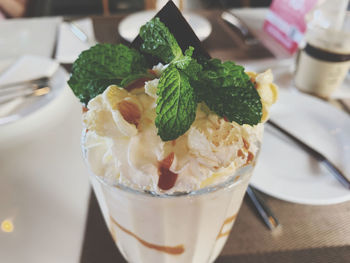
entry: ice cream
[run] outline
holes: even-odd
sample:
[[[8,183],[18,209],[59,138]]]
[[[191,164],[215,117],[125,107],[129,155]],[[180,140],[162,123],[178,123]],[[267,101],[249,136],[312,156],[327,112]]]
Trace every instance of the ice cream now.
[[[85,144],[89,166],[94,173],[114,184],[121,184],[141,191],[146,190],[158,194],[180,192],[189,192],[224,181],[238,169],[254,161],[261,142],[263,131],[263,123],[254,126],[246,125],[240,125],[234,122],[229,122],[208,110],[204,104],[198,104],[196,118],[190,129],[182,136],[173,141],[163,142],[157,134],[157,130],[154,121],[156,114],[156,90],[159,79],[155,78],[139,88],[128,91],[112,84],[104,92],[93,99],[87,104],[88,110],[84,115],[84,122],[87,128]],[[269,107],[277,100],[277,89],[273,82],[270,70],[260,74],[248,73],[255,83],[262,101],[263,109],[262,121],[267,120]],[[153,69],[159,73],[159,65]],[[173,178],[163,180],[165,176]]]
[[[87,128],[84,139],[85,156],[92,173],[91,180],[107,225],[114,240],[123,256],[130,262],[148,263],[153,262],[173,263],[186,262],[201,263],[214,261],[220,253],[227,239],[236,218],[254,166],[263,135],[263,123],[252,126],[229,122],[211,112],[202,104],[198,105],[196,118],[190,129],[182,136],[173,141],[163,142],[158,135],[154,124],[156,93],[158,82],[157,78],[136,89],[129,91],[113,85],[89,102],[87,111],[84,115],[84,122]],[[270,106],[277,100],[277,87],[273,84],[272,72],[269,70],[261,74],[249,73],[261,98],[263,115],[262,122],[267,120]],[[167,181],[160,183],[164,172],[173,176]],[[189,195],[176,195],[177,192],[190,193]]]
[[[273,83],[272,74],[269,70],[261,74],[245,73],[244,68],[231,61],[222,62],[218,59],[213,59],[204,51],[196,37],[181,47],[166,25],[157,17],[141,27],[136,50],[123,45],[99,44],[82,53],[74,64],[69,84],[76,95],[86,106],[83,119],[85,126],[82,142],[84,157],[91,171],[90,178],[105,221],[118,248],[128,262],[143,263],[177,263],[181,262],[204,263],[213,262],[219,254],[232,228],[258,156],[263,133],[263,123],[267,120],[270,107],[277,99],[277,88]],[[154,61],[164,62],[150,69],[150,64]],[[176,19],[181,20],[182,14],[177,10]],[[168,24],[175,27],[174,20],[170,19]],[[169,0],[168,7],[174,4]]]

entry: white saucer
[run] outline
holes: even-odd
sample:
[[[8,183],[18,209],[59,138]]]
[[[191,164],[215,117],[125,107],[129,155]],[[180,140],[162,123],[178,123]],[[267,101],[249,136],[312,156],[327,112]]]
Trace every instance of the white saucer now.
[[[266,124],[264,139],[260,157],[251,182],[253,186],[265,193],[283,200],[302,204],[319,205],[335,204],[350,200],[350,190],[341,185],[327,169],[299,147]],[[350,118],[347,114],[316,98],[294,91],[281,91],[279,100],[272,110],[270,118],[322,153],[343,171],[350,179]]]
[[[132,14],[128,16],[121,21],[119,25],[118,30],[121,36],[127,41],[132,42],[139,32],[140,27],[153,18],[158,11],[152,10],[143,11]],[[202,41],[206,39],[210,35],[212,28],[210,22],[205,18],[197,14],[191,13],[184,13],[184,16],[196,34],[198,38]]]

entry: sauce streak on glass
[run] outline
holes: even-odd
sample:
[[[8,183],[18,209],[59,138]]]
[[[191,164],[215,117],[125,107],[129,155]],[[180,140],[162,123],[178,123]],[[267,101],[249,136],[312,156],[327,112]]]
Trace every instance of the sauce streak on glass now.
[[[142,239],[138,236],[132,232],[122,226],[112,217],[110,217],[112,222],[120,229],[127,234],[133,237],[143,245],[148,248],[157,250],[158,251],[170,254],[177,255],[184,253],[185,250],[183,245],[171,246],[163,246],[151,243],[146,241]]]
[[[168,190],[172,188],[174,186],[177,179],[178,174],[174,173],[169,170],[172,163],[174,159],[174,152],[172,152],[164,159],[159,163],[158,172],[159,176],[158,187],[163,190]]]
[[[248,153],[247,162],[246,160],[246,165],[250,163],[254,158],[254,154],[249,151]]]

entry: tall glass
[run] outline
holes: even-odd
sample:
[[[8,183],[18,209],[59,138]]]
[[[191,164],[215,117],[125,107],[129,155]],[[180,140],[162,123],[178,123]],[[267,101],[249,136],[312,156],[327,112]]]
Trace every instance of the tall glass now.
[[[105,221],[114,240],[121,253],[128,262],[137,263],[153,263],[158,262],[167,263],[180,262],[205,263],[214,262],[220,253],[226,241],[237,215],[250,179],[255,162],[254,162],[238,170],[225,182],[188,193],[183,193],[168,195],[156,195],[149,192],[143,192],[118,184],[112,185],[95,175],[91,171],[90,178]]]

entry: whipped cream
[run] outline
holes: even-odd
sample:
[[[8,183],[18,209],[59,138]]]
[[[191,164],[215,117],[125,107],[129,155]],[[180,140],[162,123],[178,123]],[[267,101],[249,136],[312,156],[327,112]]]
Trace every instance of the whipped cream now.
[[[112,184],[121,184],[142,191],[147,190],[158,194],[180,192],[188,192],[225,181],[228,177],[233,176],[236,170],[251,163],[255,164],[255,158],[259,150],[263,132],[263,122],[254,126],[240,125],[234,122],[228,122],[208,110],[204,104],[198,104],[196,118],[190,129],[183,135],[173,141],[163,142],[157,134],[157,129],[154,123],[156,116],[155,110],[156,106],[158,78],[145,83],[144,87],[139,88],[129,91],[114,85],[110,86],[100,95],[91,100],[87,105],[88,110],[84,115],[84,120],[87,130],[84,142],[84,146],[88,163],[92,171]],[[269,70],[261,74],[247,73],[255,81],[263,106],[263,113],[262,122],[267,121],[269,108],[277,99],[277,87],[272,83],[273,79],[271,71]],[[161,64],[153,68],[158,77],[164,68]],[[166,176],[165,182],[161,176]]]

